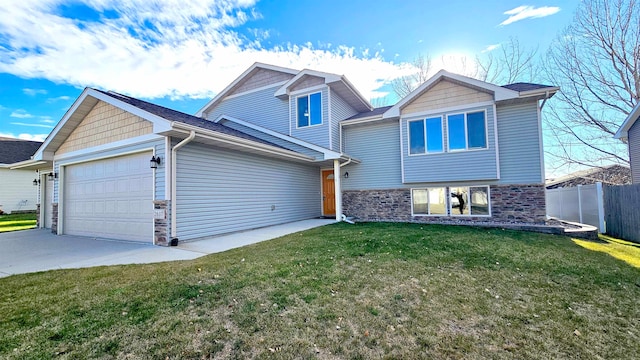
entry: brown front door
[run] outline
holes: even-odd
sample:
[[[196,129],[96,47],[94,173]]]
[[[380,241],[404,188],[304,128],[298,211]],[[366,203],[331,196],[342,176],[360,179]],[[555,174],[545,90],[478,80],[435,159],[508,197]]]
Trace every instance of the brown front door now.
[[[325,216],[335,216],[335,193],[334,178],[334,174],[333,170],[322,170],[322,174],[323,214]]]

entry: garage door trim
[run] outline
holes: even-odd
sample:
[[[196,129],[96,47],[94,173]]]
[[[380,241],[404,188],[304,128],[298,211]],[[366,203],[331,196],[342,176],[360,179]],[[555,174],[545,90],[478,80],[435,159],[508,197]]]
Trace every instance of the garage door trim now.
[[[151,152],[153,156],[156,156],[156,151],[155,147],[150,147],[146,148],[138,149],[130,151],[126,151],[115,154],[111,154],[93,157],[92,158],[68,162],[59,165],[58,184],[58,211],[57,234],[60,235],[64,234],[65,202],[64,199],[65,193],[65,175],[66,167],[84,163],[130,155],[148,152]],[[152,179],[152,195],[151,200],[156,201],[156,170],[153,170]],[[152,232],[150,236],[153,241],[154,246],[155,244],[154,230],[152,226]]]

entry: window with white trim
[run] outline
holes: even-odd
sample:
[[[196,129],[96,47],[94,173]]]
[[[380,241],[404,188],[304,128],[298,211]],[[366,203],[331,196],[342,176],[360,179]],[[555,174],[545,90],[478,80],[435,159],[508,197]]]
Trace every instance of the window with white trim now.
[[[447,115],[447,121],[448,147],[449,151],[453,151],[477,149],[483,149],[487,148],[487,131],[485,111],[472,112]]]
[[[320,92],[310,94],[297,97],[297,127],[305,127],[322,124],[322,96]]]
[[[441,116],[411,121],[408,122],[409,136],[409,154],[412,155],[430,153],[436,153],[443,152],[443,143],[442,120]]]
[[[488,186],[473,186],[471,187],[452,187],[449,189],[450,197],[450,212],[451,216],[486,216],[490,215],[489,208],[489,190]]]
[[[412,209],[413,215],[438,215],[445,216],[447,215],[446,194],[446,190],[443,186],[442,188],[436,188],[414,189],[412,191]]]
[[[421,188],[411,189],[412,212],[412,216],[426,216],[430,215],[439,216],[490,216],[490,205],[489,186],[471,186],[467,187],[445,187]]]

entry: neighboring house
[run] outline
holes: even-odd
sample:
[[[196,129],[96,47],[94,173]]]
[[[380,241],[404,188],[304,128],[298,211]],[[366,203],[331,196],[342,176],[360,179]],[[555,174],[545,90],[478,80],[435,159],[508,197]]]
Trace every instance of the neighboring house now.
[[[37,186],[38,175],[32,171],[20,170],[10,170],[10,164],[30,159],[42,143],[11,138],[0,137],[0,209],[5,213],[10,213],[18,211],[35,211],[37,202],[37,192],[34,186],[34,179]]]
[[[546,189],[553,189],[563,187],[574,187],[578,185],[588,185],[600,182],[606,185],[624,185],[631,184],[631,171],[629,167],[618,165],[610,165],[603,167],[596,167],[571,173],[561,177],[547,180],[546,185]]]
[[[640,183],[640,121],[637,120],[640,118],[640,102],[638,102],[614,136],[615,138],[619,139],[628,144],[629,158],[633,184]]]
[[[175,237],[182,241],[321,216],[340,218],[344,215],[362,220],[434,222],[470,222],[483,221],[541,223],[545,218],[544,172],[540,116],[541,107],[559,88],[523,83],[499,86],[441,71],[394,106],[374,109],[344,76],[310,70],[297,70],[256,63],[192,116],[120,94],[86,88],[33,157],[23,168],[53,169],[51,228],[57,233],[153,242],[163,246]]]

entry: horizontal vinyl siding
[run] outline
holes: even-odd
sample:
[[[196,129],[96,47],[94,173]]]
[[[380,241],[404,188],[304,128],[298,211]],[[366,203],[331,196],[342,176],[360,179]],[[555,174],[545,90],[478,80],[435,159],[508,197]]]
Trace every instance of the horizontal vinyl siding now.
[[[0,169],[0,209],[7,213],[19,210],[23,211],[28,210],[36,210],[36,205],[39,187],[33,185],[33,180],[38,178],[38,174],[30,170],[20,170]]]
[[[177,152],[177,237],[182,240],[193,239],[317,217],[321,215],[320,184],[320,170],[316,167],[217,148],[191,142]]]
[[[447,122],[446,115],[485,110],[486,124],[488,139],[488,149],[448,152],[434,154],[409,156],[408,145],[408,135],[407,120],[402,118],[402,139],[404,159],[404,183],[419,183],[488,180],[497,179],[497,166],[495,146],[494,117],[492,106],[468,109],[447,113],[437,113],[420,118],[442,116],[443,132],[444,136],[443,147],[447,149]]]
[[[340,121],[348,118],[356,114],[358,112],[350,106],[346,101],[335,92],[330,91],[331,111],[331,126],[332,146],[332,150],[339,152],[340,150],[339,131],[340,133]]]
[[[329,132],[328,109],[328,88],[326,87],[319,91],[322,93],[322,125],[309,126],[300,128],[297,128],[297,97],[305,94],[300,94],[290,97],[291,125],[291,136],[313,144],[321,146],[326,148],[330,148],[329,140],[330,130]],[[309,94],[319,92],[318,90],[309,92]]]
[[[343,190],[389,189],[402,187],[400,159],[399,130],[397,121],[364,125],[343,127],[344,152],[360,160],[361,164],[354,164],[343,167],[342,172],[349,172],[349,177],[341,181]]]
[[[640,183],[640,118],[634,124],[628,131],[629,157],[632,174],[632,182],[635,184]]]
[[[230,121],[225,121],[223,125],[253,136],[283,147],[306,155],[311,156],[317,159],[323,159],[323,154],[321,153],[302,146],[262,132]]]
[[[289,135],[289,122],[288,101],[280,99],[274,96],[275,92],[280,86],[275,86],[269,88],[225,99],[214,108],[210,110],[206,113],[206,118],[213,121],[222,115],[227,115],[285,134]]]
[[[500,168],[501,177],[499,183],[504,184],[526,184],[533,183],[538,184],[542,183],[542,175],[539,130],[540,123],[538,118],[537,103],[533,100],[531,103],[497,106]]]

